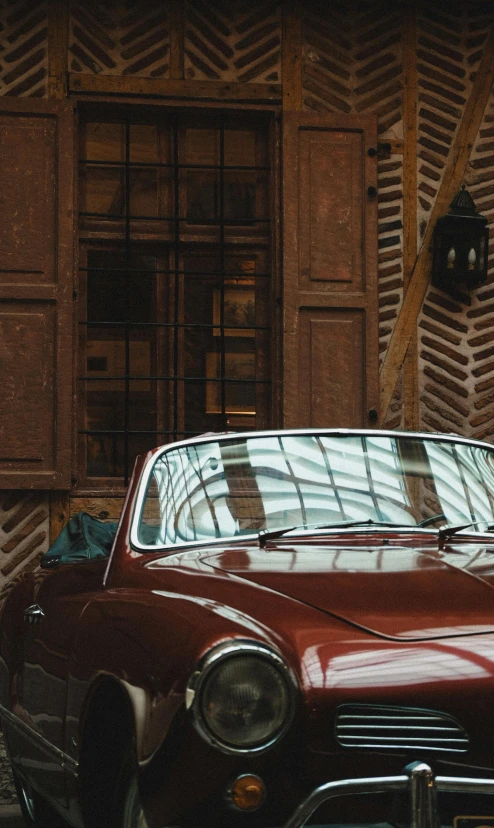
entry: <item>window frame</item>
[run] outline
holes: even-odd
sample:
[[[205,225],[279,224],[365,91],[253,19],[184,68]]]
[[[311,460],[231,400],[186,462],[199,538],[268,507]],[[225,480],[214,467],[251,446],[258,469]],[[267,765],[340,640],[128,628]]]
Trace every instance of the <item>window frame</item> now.
[[[279,427],[281,420],[281,360],[282,356],[280,246],[281,209],[280,186],[281,176],[280,165],[281,159],[280,108],[276,106],[264,106],[233,104],[202,104],[185,100],[179,101],[125,101],[123,106],[112,100],[110,108],[104,103],[80,101],[78,107],[79,119],[89,120],[93,118],[105,122],[122,115],[124,108],[129,110],[139,123],[146,115],[159,117],[159,109],[172,113],[179,110],[192,120],[199,115],[217,123],[222,114],[227,118],[246,118],[248,122],[265,121],[271,180],[268,188],[266,213],[270,220],[270,229],[268,245],[271,277],[269,288],[269,299],[271,310],[271,324],[269,348],[271,368],[269,397],[271,418],[270,427]],[[85,336],[80,335],[81,308],[84,315],[86,297],[79,264],[76,270],[77,274],[78,300],[75,318],[77,348],[74,369],[74,380],[76,408],[77,415],[74,419],[73,438],[75,464],[72,493],[76,496],[124,495],[126,488],[121,478],[89,477],[86,472],[84,441],[80,439],[81,418],[85,415],[85,397],[79,380],[82,352]],[[96,239],[96,233],[88,232],[79,225],[76,230],[82,260],[91,247],[102,245],[108,249],[113,245],[119,245],[119,238]],[[158,405],[157,431],[172,429],[166,425],[166,405],[162,404],[162,411]],[[154,255],[153,247],[164,244],[163,239],[148,239],[137,242],[137,247],[149,247],[149,255]],[[239,254],[243,243],[247,246],[259,244],[260,237],[252,234],[244,237],[238,247]],[[199,242],[196,233],[191,233],[190,240],[196,246]],[[80,149],[77,145],[77,169],[79,169]],[[201,232],[201,240],[206,248],[208,244]],[[264,421],[257,427],[265,429],[268,424]],[[210,241],[210,251],[214,254],[214,248]]]

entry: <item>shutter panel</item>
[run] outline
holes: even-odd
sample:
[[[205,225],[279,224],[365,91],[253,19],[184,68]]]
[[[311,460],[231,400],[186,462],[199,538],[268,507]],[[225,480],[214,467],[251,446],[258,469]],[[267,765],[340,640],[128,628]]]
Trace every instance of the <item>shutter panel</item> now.
[[[373,116],[343,116],[290,112],[284,114],[283,137],[283,217],[284,305],[284,427],[360,427],[376,424],[368,410],[378,408],[377,230],[377,198],[368,192],[369,187],[377,188],[377,162],[366,152],[377,143],[376,122]]]
[[[69,103],[1,98],[0,103],[0,197],[1,211],[0,234],[0,488],[69,488],[71,475],[71,455],[73,255],[74,236],[73,223],[73,110]]]

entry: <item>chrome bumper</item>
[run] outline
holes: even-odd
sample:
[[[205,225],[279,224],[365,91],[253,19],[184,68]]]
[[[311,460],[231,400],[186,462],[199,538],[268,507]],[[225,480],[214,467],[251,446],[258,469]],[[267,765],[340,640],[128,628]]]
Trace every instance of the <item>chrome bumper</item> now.
[[[380,793],[391,791],[409,791],[409,828],[440,828],[436,799],[437,792],[484,794],[494,794],[494,779],[486,779],[439,776],[435,777],[430,767],[423,762],[414,762],[405,768],[402,775],[382,777],[349,779],[326,783],[316,788],[296,810],[289,820],[285,823],[284,828],[301,828],[320,805],[335,797],[354,794]]]

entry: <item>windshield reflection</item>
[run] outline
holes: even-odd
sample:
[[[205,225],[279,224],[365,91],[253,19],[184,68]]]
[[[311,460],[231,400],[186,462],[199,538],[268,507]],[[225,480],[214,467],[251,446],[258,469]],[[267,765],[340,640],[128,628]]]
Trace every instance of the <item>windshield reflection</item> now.
[[[371,520],[391,523],[401,527],[439,526],[472,522],[493,523],[494,457],[491,448],[443,439],[428,439],[410,435],[307,433],[281,433],[265,435],[243,435],[189,444],[169,449],[157,457],[145,486],[137,534],[139,545],[160,547],[207,540],[233,538],[289,527]]]

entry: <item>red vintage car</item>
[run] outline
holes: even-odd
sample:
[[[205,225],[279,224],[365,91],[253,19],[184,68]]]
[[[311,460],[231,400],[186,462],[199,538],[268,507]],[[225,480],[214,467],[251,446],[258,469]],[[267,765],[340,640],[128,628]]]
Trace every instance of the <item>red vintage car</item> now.
[[[20,578],[3,601],[0,653],[0,714],[26,823],[38,828],[63,822],[76,828],[220,828],[296,828],[308,824],[390,824],[427,828],[450,825],[461,828],[494,825],[494,447],[454,436],[377,431],[301,430],[209,435],[161,447],[138,460],[118,528],[81,515],[73,519],[33,573]]]

